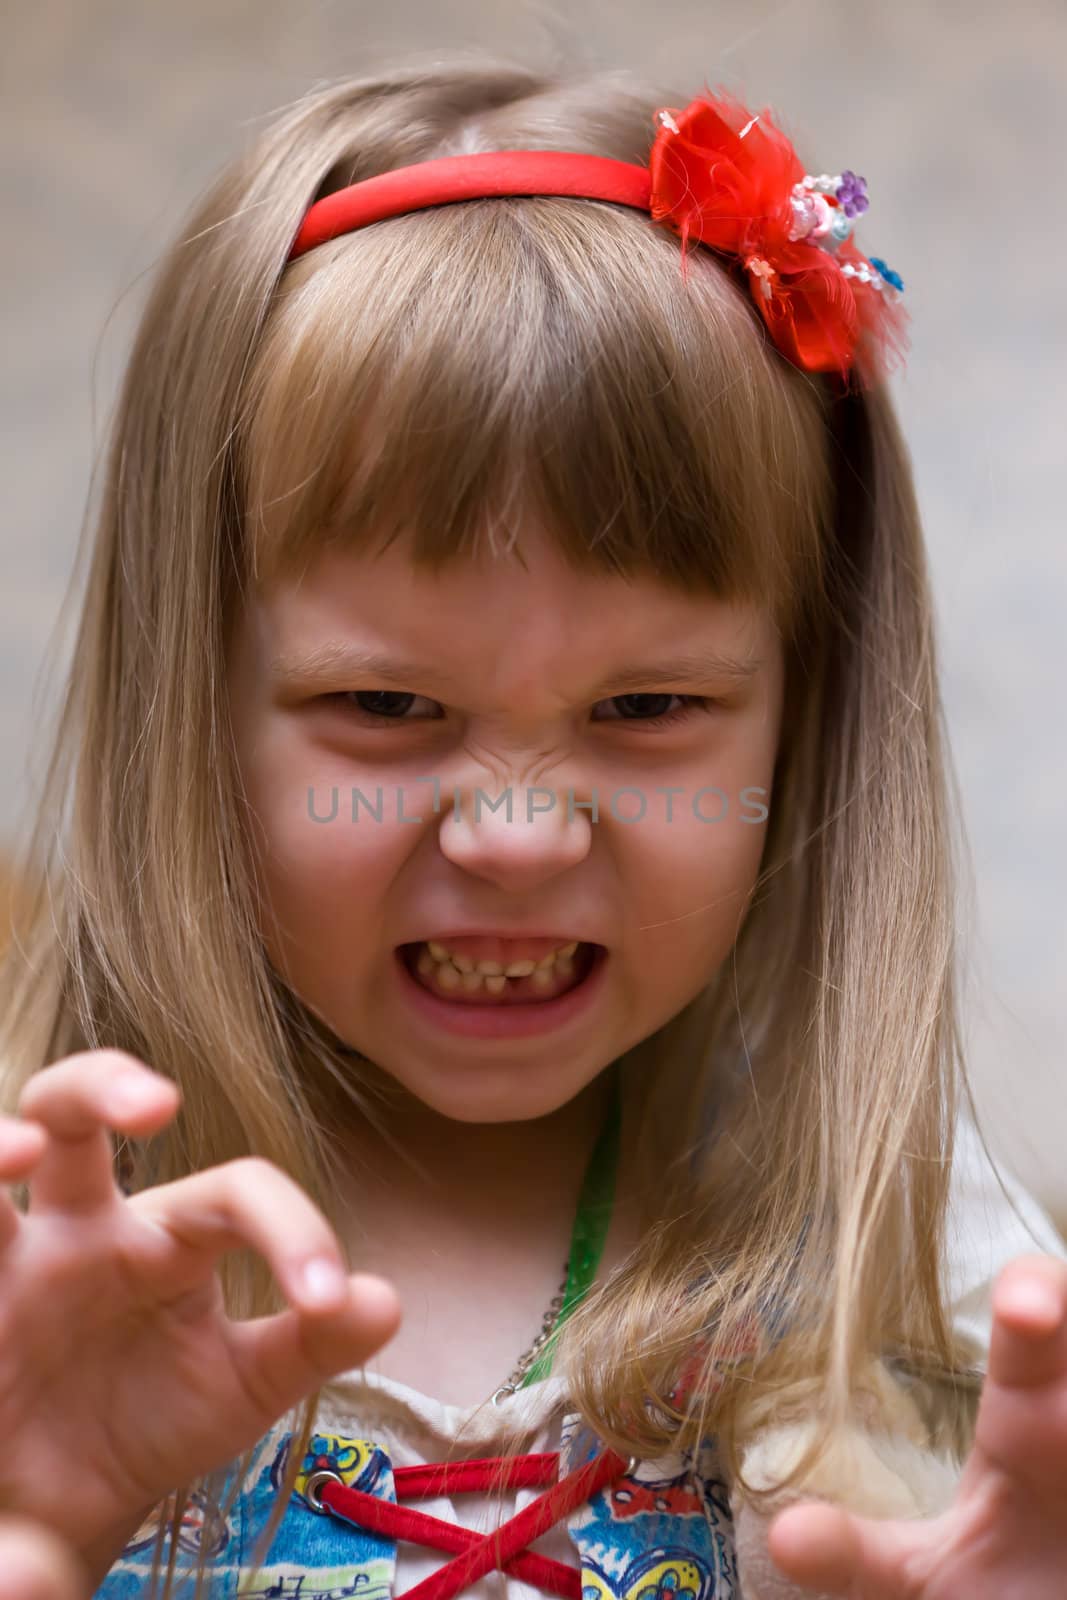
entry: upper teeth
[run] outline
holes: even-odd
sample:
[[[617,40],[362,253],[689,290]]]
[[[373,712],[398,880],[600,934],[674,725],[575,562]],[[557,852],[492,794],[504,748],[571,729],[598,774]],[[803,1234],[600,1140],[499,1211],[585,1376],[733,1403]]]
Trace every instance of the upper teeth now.
[[[540,960],[526,959],[517,960],[505,965],[497,961],[488,959],[475,962],[463,955],[450,952],[444,945],[430,940],[427,947],[430,955],[436,963],[449,964],[460,974],[477,974],[487,978],[496,977],[522,978],[539,971],[548,972],[553,965],[560,967],[570,962],[577,949],[577,942],[572,942],[551,952]]]

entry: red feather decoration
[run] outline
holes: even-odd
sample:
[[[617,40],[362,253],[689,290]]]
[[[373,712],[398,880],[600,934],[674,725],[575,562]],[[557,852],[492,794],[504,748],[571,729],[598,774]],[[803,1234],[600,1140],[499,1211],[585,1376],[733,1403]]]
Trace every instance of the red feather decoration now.
[[[754,116],[734,96],[722,91],[695,98],[683,111],[660,111],[660,127],[650,155],[651,215],[681,236],[684,254],[693,242],[738,259],[747,272],[751,295],[776,347],[803,370],[855,375],[864,387],[897,364],[907,350],[907,317],[892,282],[858,250],[851,238],[829,239],[825,230],[840,207],[838,199],[825,193],[813,198],[795,149],[766,109]],[[821,231],[827,243],[815,242],[814,207],[826,223]]]

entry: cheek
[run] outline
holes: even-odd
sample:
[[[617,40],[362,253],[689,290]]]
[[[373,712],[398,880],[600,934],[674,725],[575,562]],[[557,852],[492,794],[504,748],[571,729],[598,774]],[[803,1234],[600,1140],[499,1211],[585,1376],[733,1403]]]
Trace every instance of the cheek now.
[[[715,933],[716,943],[735,930],[745,909],[746,898],[759,872],[767,824],[761,819],[764,806],[754,800],[744,805],[735,796],[705,791],[696,796],[676,796],[672,818],[633,825],[628,848],[630,889],[633,905],[642,907],[643,919],[656,922],[642,934],[642,942],[673,951],[694,946],[706,949],[709,934]]]
[[[728,955],[743,922],[762,861],[770,809],[774,746],[749,740],[732,751],[720,751],[716,760],[677,777],[681,792],[670,797],[650,794],[647,815],[627,828],[623,846],[627,863],[625,897],[631,913],[632,943],[643,973],[681,1005],[695,994]]]
[[[246,780],[254,815],[254,843],[261,893],[263,938],[272,962],[300,990],[315,989],[335,976],[350,982],[362,950],[380,949],[386,892],[411,844],[411,832],[390,823],[388,807],[378,823],[362,808],[353,821],[351,768],[332,770],[329,760],[284,759],[284,753],[264,751]]]

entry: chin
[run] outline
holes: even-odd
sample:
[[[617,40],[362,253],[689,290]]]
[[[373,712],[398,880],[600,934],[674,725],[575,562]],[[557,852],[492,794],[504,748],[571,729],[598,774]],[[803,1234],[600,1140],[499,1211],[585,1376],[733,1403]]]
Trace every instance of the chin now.
[[[539,1080],[536,1070],[517,1063],[496,1071],[489,1065],[463,1073],[464,1083],[453,1077],[425,1079],[391,1073],[386,1062],[381,1069],[413,1098],[442,1117],[458,1123],[484,1125],[534,1121],[551,1115],[575,1100],[598,1074],[565,1084]]]

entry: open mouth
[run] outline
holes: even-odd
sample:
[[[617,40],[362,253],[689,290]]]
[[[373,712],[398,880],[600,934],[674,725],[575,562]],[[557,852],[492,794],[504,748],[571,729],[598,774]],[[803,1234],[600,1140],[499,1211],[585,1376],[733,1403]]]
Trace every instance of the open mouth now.
[[[574,942],[559,947],[539,960],[515,961],[506,965],[496,961],[475,961],[462,957],[454,958],[445,948],[430,941],[399,946],[398,955],[407,973],[420,988],[438,1000],[460,1007],[490,1009],[549,1003],[582,986],[606,953],[604,947],[590,942]]]

